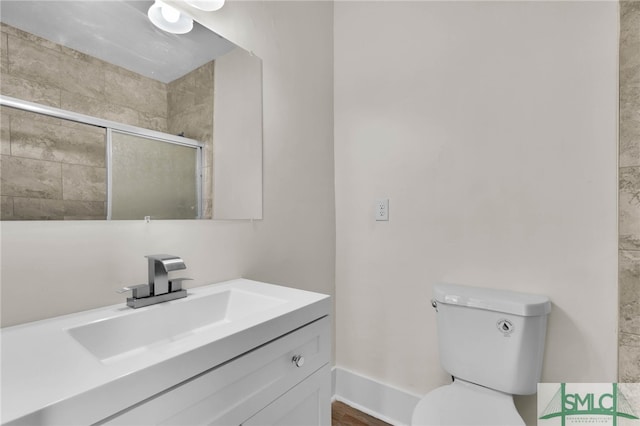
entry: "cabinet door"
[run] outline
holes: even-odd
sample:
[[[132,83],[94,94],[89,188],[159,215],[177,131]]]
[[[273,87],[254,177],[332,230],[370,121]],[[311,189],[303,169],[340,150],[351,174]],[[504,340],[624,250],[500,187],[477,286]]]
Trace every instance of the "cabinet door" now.
[[[244,422],[242,426],[326,426],[331,424],[330,400],[331,396],[331,376],[329,366],[325,366],[273,402],[248,420]]]
[[[327,316],[312,323],[191,379],[154,397],[100,422],[100,424],[119,425],[148,425],[152,424],[173,425],[238,425],[255,414],[329,362],[330,352],[330,322]],[[302,355],[305,360],[297,365],[291,361],[297,355]],[[327,397],[324,403],[329,408],[331,397]]]

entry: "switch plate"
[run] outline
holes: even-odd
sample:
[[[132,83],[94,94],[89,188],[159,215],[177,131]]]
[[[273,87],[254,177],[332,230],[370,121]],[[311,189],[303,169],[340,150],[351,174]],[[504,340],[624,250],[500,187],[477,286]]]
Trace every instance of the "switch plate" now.
[[[374,212],[376,221],[389,221],[389,198],[385,199],[377,199],[375,202]]]

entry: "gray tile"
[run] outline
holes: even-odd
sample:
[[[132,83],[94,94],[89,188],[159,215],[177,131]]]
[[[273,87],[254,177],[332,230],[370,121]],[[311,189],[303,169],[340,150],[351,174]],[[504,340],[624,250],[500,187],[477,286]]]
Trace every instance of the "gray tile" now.
[[[8,56],[4,55],[0,55],[0,76],[5,77],[3,76],[9,75],[9,63]]]
[[[8,36],[9,66],[9,73],[24,80],[29,80],[34,87],[28,87],[25,83],[8,87],[3,87],[3,91],[11,89],[15,92],[21,89],[26,95],[30,88],[33,92],[36,83],[46,86],[49,90],[58,89],[58,98],[55,103],[47,102],[48,105],[59,105],[60,88],[64,88],[69,91],[100,99],[104,99],[104,72],[99,61],[78,52],[74,55],[63,53],[62,47],[56,44],[18,30],[15,36]],[[19,96],[23,99],[38,101],[24,96]],[[50,100],[50,96],[44,98]]]
[[[60,54],[59,64],[60,68],[60,80],[59,87],[63,88],[68,91],[89,97],[95,98],[101,101],[105,100],[105,72],[101,66],[95,64],[91,61],[75,58],[68,55]]]
[[[49,84],[44,84],[39,82],[18,77],[8,74],[3,74],[0,83],[0,90],[2,94],[24,100],[56,107],[60,107],[60,89]]]
[[[637,53],[640,49],[640,7],[638,1],[620,1],[620,78],[621,84],[640,84],[640,75],[638,72],[640,65],[640,57]]]
[[[68,221],[93,220],[93,221],[100,220],[105,220],[107,216],[70,216],[66,215],[68,216],[64,216],[63,220]]]
[[[176,80],[168,85],[168,113],[170,117],[182,114],[192,114],[197,113],[213,115],[213,61],[202,66],[188,74]]]
[[[621,250],[619,253],[619,306],[619,327],[621,332],[627,333],[631,333],[640,335],[640,251],[630,250]]]
[[[214,155],[214,152],[213,145],[212,141],[205,141],[204,144],[205,145],[203,149],[203,161],[204,167],[213,167],[214,163],[213,159]]]
[[[205,167],[203,170],[203,185],[202,189],[203,203],[203,216],[206,218],[211,218],[212,211],[213,187],[213,167]]]
[[[202,109],[206,109],[207,114],[213,115],[214,99],[213,95],[209,95],[204,93],[205,92],[201,92],[196,94],[195,103],[196,108]]]
[[[168,82],[167,89],[168,91],[189,92],[194,92],[197,90],[196,85],[196,78],[195,73],[191,72],[180,77],[169,83]]]
[[[619,82],[621,88],[638,87],[640,84],[640,56],[636,53],[640,48],[640,40],[633,39],[629,39],[625,41],[621,41],[620,48],[620,59]]]
[[[62,179],[61,166],[59,163],[23,158],[7,156],[1,156],[0,195],[6,195],[20,197],[36,198],[61,199],[62,195]]]
[[[10,144],[10,117],[8,113],[8,108],[4,107],[0,107],[0,155],[11,155]]]
[[[167,117],[167,90],[164,84],[137,74],[123,70],[116,72],[108,70],[105,73],[105,98],[107,102],[119,105],[125,105],[138,111],[148,113],[154,116],[163,117]]]
[[[91,116],[130,125],[136,126],[140,125],[137,111],[126,106],[112,104],[90,97],[80,95],[76,93],[67,92],[63,90],[61,94],[61,108]]]
[[[211,219],[213,214],[213,200],[211,199],[204,198],[203,201],[203,219]]]
[[[141,127],[140,116],[139,112],[133,108],[127,107],[129,106],[119,105],[105,102],[102,104],[103,110],[101,118],[102,118],[120,123],[129,124],[136,126]]]
[[[197,84],[202,84],[207,85],[210,89],[210,93],[213,94],[213,89],[214,73],[215,65],[214,61],[210,61],[193,71],[196,75]]]
[[[619,176],[619,245],[621,249],[640,250],[640,167],[626,167],[620,169]]]
[[[98,201],[82,201],[64,200],[64,220],[102,220],[106,219],[106,203]]]
[[[8,54],[8,34],[3,31],[0,34],[0,75],[3,79],[9,73]]]
[[[102,202],[106,201],[106,168],[91,167],[78,165],[62,164],[62,171],[63,193],[63,200],[86,201],[98,201]]]
[[[619,358],[619,369],[618,378],[619,382],[630,383],[640,383],[640,336],[635,334],[621,333],[620,335]]]
[[[98,58],[76,50],[62,45],[60,45],[60,49],[63,54],[70,57],[70,58],[83,61],[99,67],[105,71],[110,64]]]
[[[634,91],[621,89],[620,117],[619,130],[619,167],[640,166],[640,88]],[[623,95],[624,92],[634,94],[636,98],[624,102]]]
[[[64,90],[61,90],[61,108],[67,110],[99,118],[104,118],[105,113],[104,102],[94,98],[85,96]]]
[[[168,105],[168,116],[174,116],[181,113],[186,112],[192,111],[195,106],[195,101],[196,95],[193,91],[175,90],[169,90],[168,93],[167,103]]]
[[[184,136],[198,141],[202,143],[206,143],[212,141],[213,137],[213,117],[203,113],[197,114],[183,113],[170,116],[168,119],[168,125],[169,133],[176,134],[184,133]]]
[[[196,83],[196,92],[200,99],[207,98],[213,99],[214,91],[214,62],[212,61],[208,63],[191,72],[195,74]]]
[[[0,220],[13,220],[14,216],[13,209],[13,197],[5,196],[0,196]]]
[[[64,217],[64,204],[62,200],[54,199],[26,198],[14,198],[14,220],[62,220]]]
[[[620,100],[621,108],[625,109],[625,107],[630,108],[638,104],[640,96],[640,85],[636,84],[627,84],[623,81],[620,86]],[[640,69],[633,69],[633,74],[640,73]]]
[[[60,87],[60,52],[20,38],[9,36],[8,39],[9,64],[9,72],[13,75],[18,75],[25,79],[32,80],[39,83],[56,87]]]
[[[36,35],[19,29],[3,23],[2,22],[0,27],[1,31],[9,35],[34,44],[56,51],[61,51],[61,46],[56,43],[43,38]]]
[[[620,8],[620,131],[619,135],[620,145],[619,150],[620,156],[619,161],[620,167],[640,166],[640,55],[636,52],[640,52],[640,2],[634,1],[620,1]]]
[[[142,112],[138,112],[138,126],[143,128],[148,129],[154,130],[166,133],[168,132],[167,125],[167,118],[154,116],[150,114]]]
[[[627,401],[632,408],[633,406],[636,416],[640,414],[638,409],[635,407],[640,407],[640,380],[635,380],[634,382],[618,383],[618,390],[624,397]],[[617,423],[622,426],[628,425],[622,421],[624,419],[620,418]],[[628,424],[633,425],[633,421]]]
[[[62,125],[45,123],[13,118],[11,122],[11,143],[12,155],[17,156],[51,161],[100,167],[105,167],[106,152],[104,130],[90,126],[85,126],[83,130]]]
[[[45,115],[17,109],[6,108],[7,114],[11,116],[11,121],[20,120],[28,122],[39,123],[43,125],[56,126],[62,126],[83,131],[87,131],[104,132],[104,130],[93,126],[89,126],[85,124],[61,119]]]

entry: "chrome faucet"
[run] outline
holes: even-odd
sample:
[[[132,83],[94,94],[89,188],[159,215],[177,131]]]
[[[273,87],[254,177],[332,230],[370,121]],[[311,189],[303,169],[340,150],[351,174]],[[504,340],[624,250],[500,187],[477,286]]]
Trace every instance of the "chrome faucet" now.
[[[133,308],[137,308],[180,298],[187,297],[187,292],[182,287],[182,282],[191,278],[179,278],[169,279],[168,273],[172,271],[186,269],[186,265],[182,259],[176,256],[163,254],[145,256],[148,260],[148,284],[143,284],[125,287],[117,292],[122,293],[128,291],[132,291],[132,297],[127,298],[127,305]]]
[[[169,287],[168,272],[170,271],[186,269],[186,266],[181,258],[171,255],[159,254],[161,255],[150,255],[146,256],[148,259],[148,281],[151,295],[158,295],[168,293],[171,291]]]

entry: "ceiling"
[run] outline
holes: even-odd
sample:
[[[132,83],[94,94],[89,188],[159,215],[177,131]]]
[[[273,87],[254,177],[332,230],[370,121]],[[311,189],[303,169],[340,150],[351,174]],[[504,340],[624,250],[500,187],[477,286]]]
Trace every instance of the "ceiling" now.
[[[120,0],[96,1],[2,0],[0,4],[0,21],[12,26],[44,38],[165,83],[171,82],[198,67],[233,49],[235,45],[194,21],[194,29],[187,34],[179,35],[167,33],[155,27],[148,19],[147,12],[153,1],[143,0],[126,1]]]

